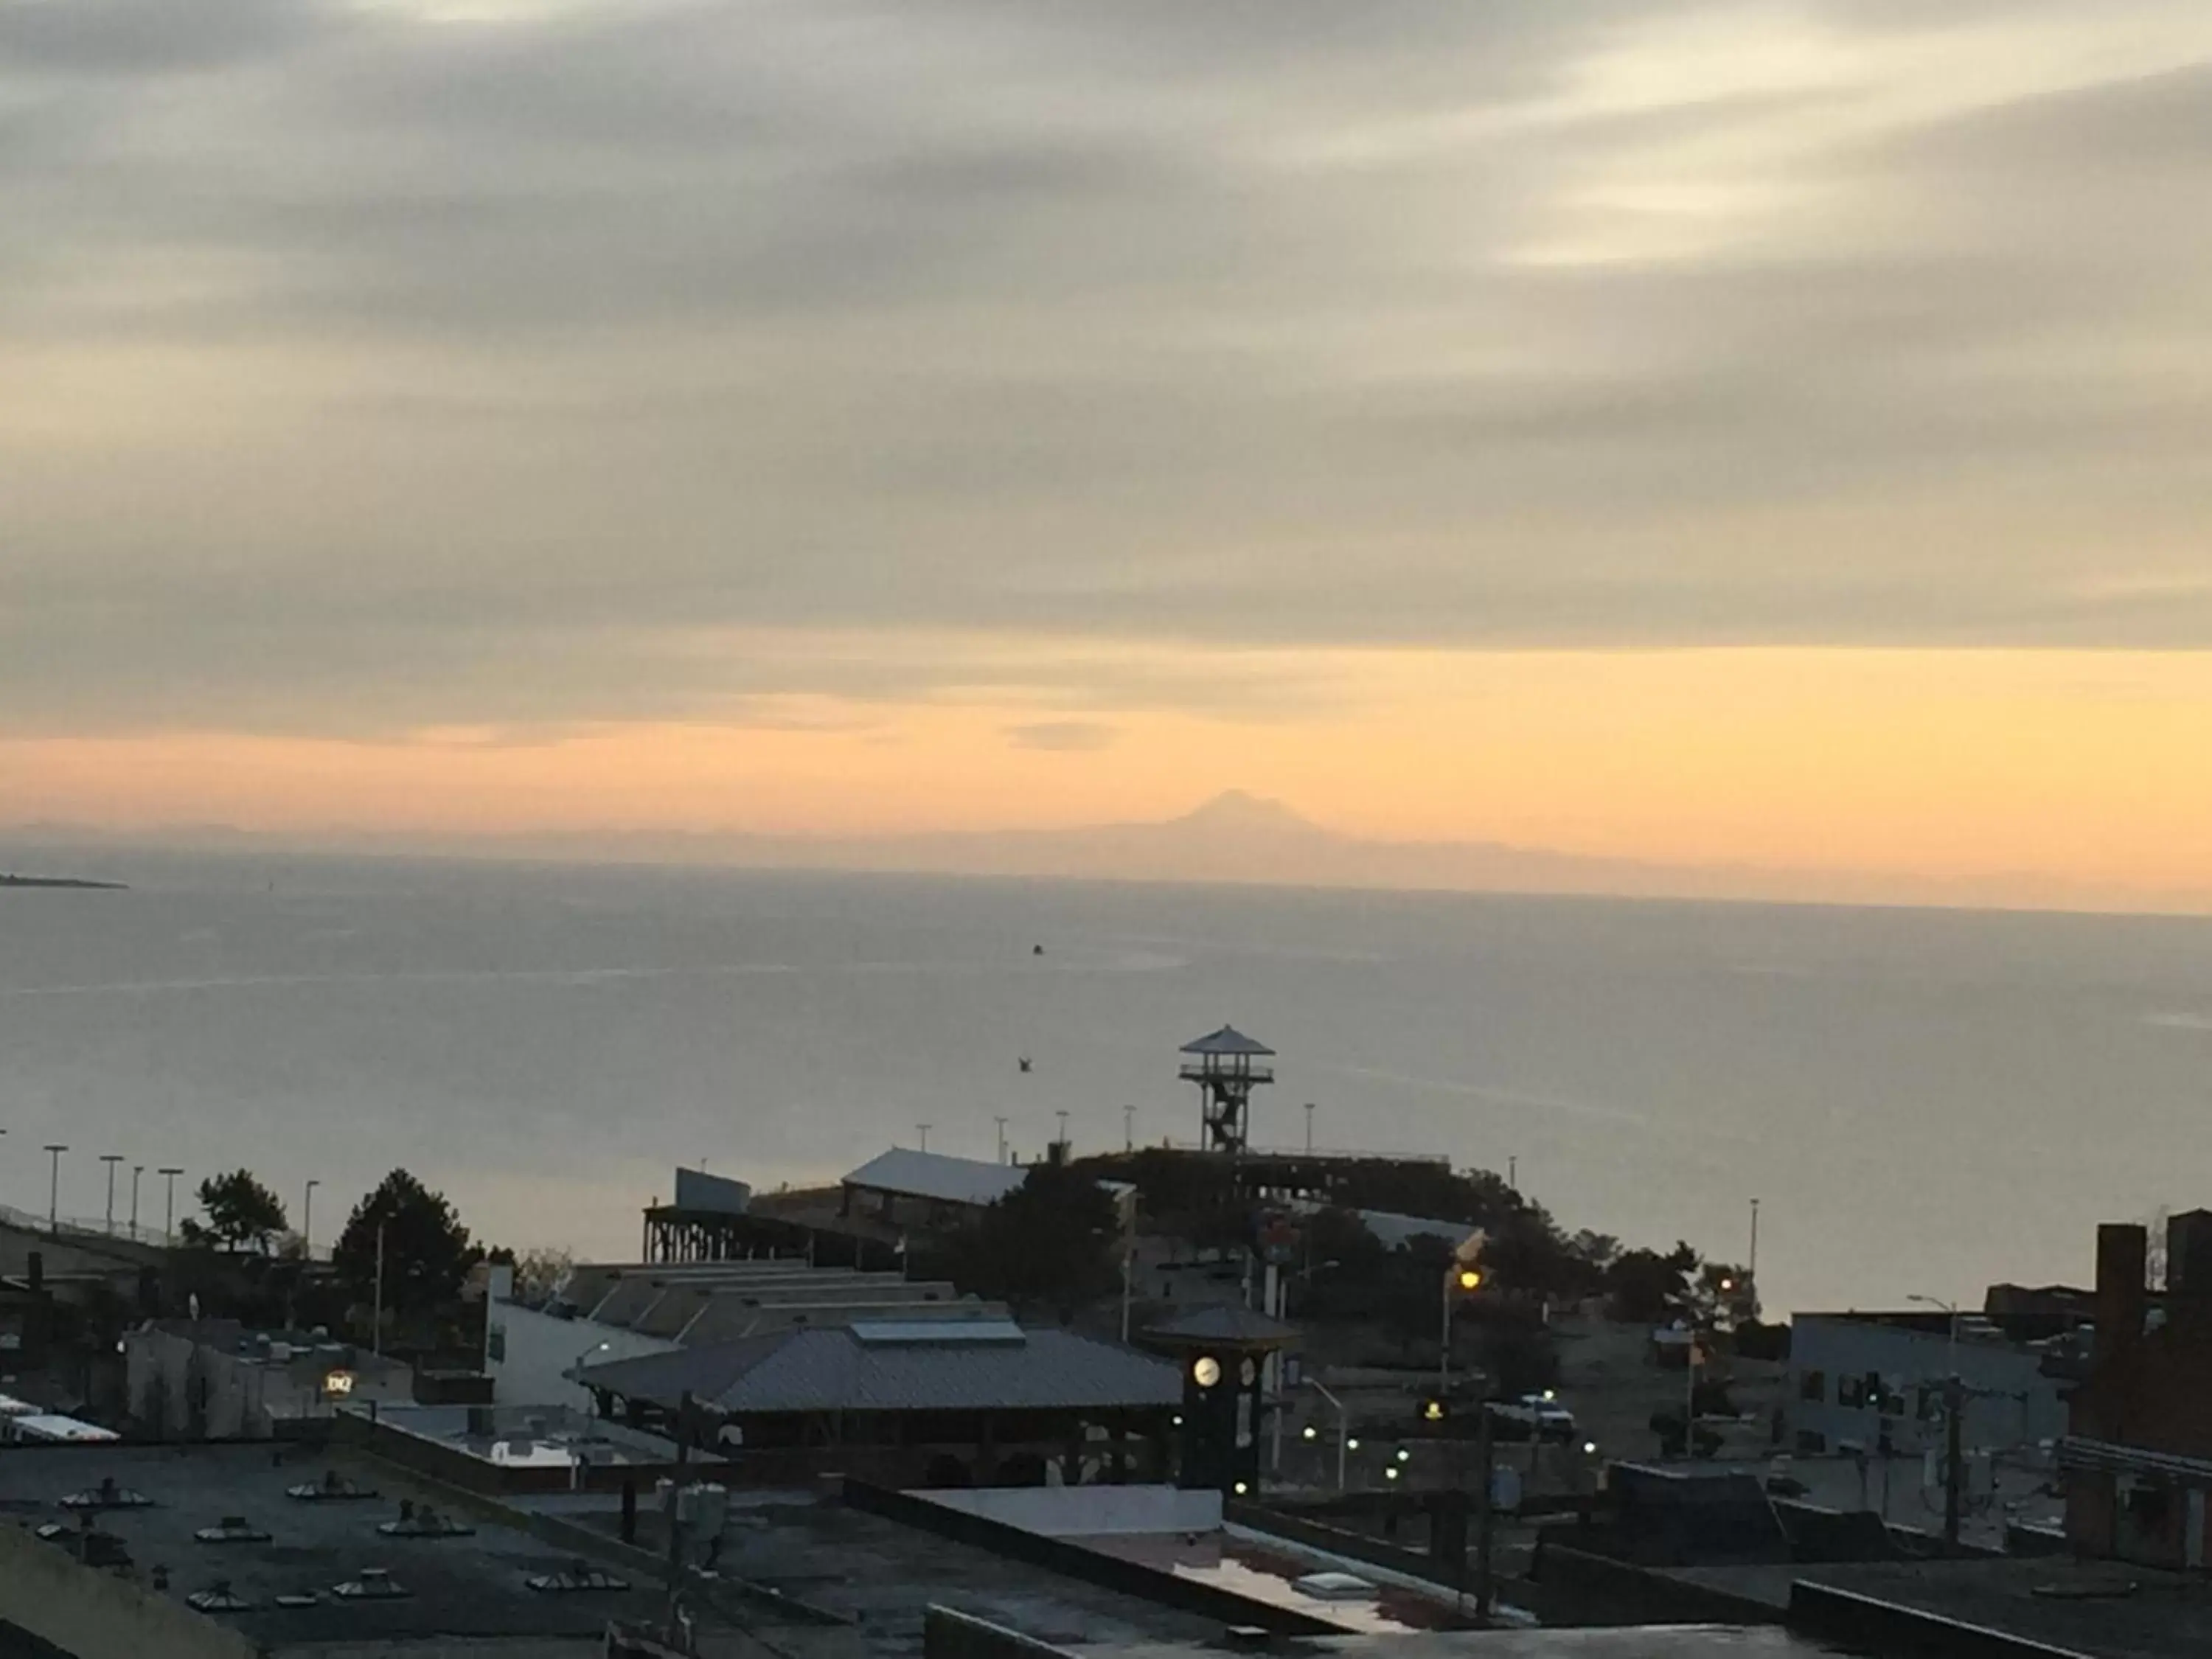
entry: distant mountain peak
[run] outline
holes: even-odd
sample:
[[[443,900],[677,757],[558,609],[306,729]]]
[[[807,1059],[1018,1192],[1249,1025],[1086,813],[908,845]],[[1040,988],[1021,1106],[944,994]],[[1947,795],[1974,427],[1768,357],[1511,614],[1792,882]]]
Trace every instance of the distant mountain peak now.
[[[1178,819],[1171,821],[1175,827],[1243,834],[1324,836],[1327,832],[1279,799],[1256,795],[1239,788],[1231,788],[1217,794]]]

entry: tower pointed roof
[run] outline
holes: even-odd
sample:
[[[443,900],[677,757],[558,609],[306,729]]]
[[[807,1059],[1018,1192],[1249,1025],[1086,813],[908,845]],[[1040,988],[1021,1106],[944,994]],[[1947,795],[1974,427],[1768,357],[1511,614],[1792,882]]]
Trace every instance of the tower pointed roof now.
[[[1215,1031],[1183,1045],[1180,1052],[1186,1054],[1271,1057],[1277,1053],[1273,1049],[1237,1030],[1233,1025],[1224,1024]]]

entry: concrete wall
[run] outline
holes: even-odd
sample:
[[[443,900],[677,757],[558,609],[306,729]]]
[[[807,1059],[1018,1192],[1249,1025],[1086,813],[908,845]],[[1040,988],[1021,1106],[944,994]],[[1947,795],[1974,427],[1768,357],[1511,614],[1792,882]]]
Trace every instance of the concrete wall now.
[[[16,1526],[0,1525],[0,1619],[82,1659],[255,1659],[255,1645],[236,1632],[126,1578],[85,1567],[64,1552]]]
[[[1939,1384],[1954,1363],[1947,1330],[1923,1330],[1836,1316],[1797,1315],[1793,1321],[1785,1450],[1793,1448],[1801,1431],[1819,1433],[1832,1454],[1841,1441],[1856,1441],[1872,1453],[1886,1421],[1895,1450],[1908,1453],[1939,1449],[1944,1442],[1941,1415],[1919,1416],[1921,1386]],[[2038,1354],[2010,1344],[1968,1340],[1956,1345],[1956,1369],[1970,1389],[1989,1390],[1994,1396],[1968,1400],[1961,1436],[1966,1449],[1998,1449],[2060,1438],[2068,1430],[2057,1380],[2042,1375]],[[1876,1372],[1903,1395],[1900,1412],[1887,1419],[1875,1405],[1848,1407],[1838,1403],[1842,1383]],[[1806,1399],[1807,1383],[1817,1372],[1821,1398]]]
[[[494,1300],[487,1309],[485,1371],[493,1378],[495,1404],[504,1406],[562,1406],[589,1415],[593,1407],[590,1393],[562,1377],[597,1343],[608,1345],[588,1358],[592,1364],[674,1350],[676,1342],[581,1319],[562,1319],[512,1303]]]
[[[920,1493],[933,1502],[1048,1536],[1081,1538],[1118,1534],[1191,1534],[1218,1531],[1223,1524],[1223,1498],[1218,1492],[1185,1491],[1168,1486],[1099,1486],[1066,1487],[939,1489]]]

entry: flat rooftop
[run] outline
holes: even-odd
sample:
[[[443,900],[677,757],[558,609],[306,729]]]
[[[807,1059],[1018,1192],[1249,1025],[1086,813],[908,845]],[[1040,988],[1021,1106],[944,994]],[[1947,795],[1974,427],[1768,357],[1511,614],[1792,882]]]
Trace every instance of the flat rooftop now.
[[[2199,1659],[2212,1650],[2212,1580],[2118,1563],[2076,1562],[2063,1557],[1866,1564],[1801,1568],[1797,1578],[2041,1642],[2051,1649],[2097,1659]]]
[[[270,1443],[184,1447],[18,1448],[0,1457],[0,1516],[28,1528],[55,1521],[76,1529],[80,1517],[59,1501],[109,1479],[153,1500],[152,1507],[101,1510],[96,1528],[122,1540],[141,1577],[156,1564],[171,1570],[169,1594],[178,1601],[223,1579],[255,1609],[216,1616],[257,1641],[278,1648],[495,1636],[586,1639],[602,1632],[607,1619],[652,1617],[662,1601],[659,1586],[642,1575],[614,1570],[632,1583],[628,1591],[546,1595],[526,1588],[527,1577],[568,1570],[577,1555],[487,1518],[481,1510],[464,1514],[386,1464],[337,1454],[295,1450],[282,1462]],[[472,1536],[411,1540],[380,1534],[378,1523],[397,1520],[402,1498],[430,1504],[476,1528]],[[380,1494],[371,1500],[303,1502],[286,1497],[286,1488],[335,1469]],[[368,1568],[382,1569],[410,1595],[394,1601],[340,1601],[331,1590]],[[193,1533],[234,1515],[270,1536],[267,1542],[199,1542]],[[275,1606],[275,1596],[313,1592],[316,1604],[292,1610]]]
[[[1951,1621],[1978,1626],[2043,1644],[2052,1655],[2075,1654],[2087,1659],[2197,1659],[2212,1650],[2212,1581],[2120,1563],[2077,1562],[2066,1556],[1673,1569],[1668,1576],[1763,1601],[1778,1611],[1789,1608],[1792,1587],[1801,1582],[1842,1590]]]
[[[731,1528],[720,1564],[724,1571],[849,1621],[842,1626],[781,1621],[765,1609],[762,1621],[777,1646],[804,1659],[913,1659],[921,1653],[925,1609],[934,1602],[1054,1644],[1158,1644],[1179,1649],[1219,1641],[1223,1623],[1091,1584],[865,1512],[811,1492],[732,1493]],[[562,1496],[525,1501],[611,1536],[619,1524],[612,1505]],[[640,1544],[653,1548],[662,1538],[657,1515],[641,1514]]]
[[[1844,1651],[1772,1626],[1667,1626],[1602,1628],[1469,1631],[1388,1636],[1307,1638],[1283,1641],[1267,1650],[1278,1659],[1310,1656],[1316,1659],[1827,1659]],[[1083,1659],[1190,1659],[1188,1654],[1159,1647],[1106,1648],[1085,1647]]]

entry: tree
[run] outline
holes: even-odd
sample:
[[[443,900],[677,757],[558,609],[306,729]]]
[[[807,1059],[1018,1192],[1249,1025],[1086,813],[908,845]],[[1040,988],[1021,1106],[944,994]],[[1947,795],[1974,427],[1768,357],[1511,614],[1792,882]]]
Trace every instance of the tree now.
[[[1616,1318],[1631,1322],[1656,1322],[1677,1310],[1688,1291],[1688,1275],[1698,1267],[1698,1253],[1686,1243],[1679,1242],[1673,1250],[1664,1255],[1647,1249],[1631,1249],[1616,1257],[1605,1270],[1604,1283]]]
[[[287,1214],[280,1200],[244,1168],[228,1174],[210,1177],[201,1182],[197,1194],[207,1218],[204,1224],[187,1218],[179,1229],[187,1242],[234,1250],[250,1245],[261,1253],[267,1253],[271,1237],[288,1230]]]
[[[1119,1284],[1119,1219],[1113,1200],[1090,1174],[1063,1165],[1043,1162],[1030,1166],[1024,1183],[988,1207],[976,1224],[956,1243],[952,1252],[953,1276],[963,1289],[999,1300],[1048,1302],[1066,1318],[1083,1305],[1109,1293]]]
[[[517,1301],[531,1307],[541,1306],[559,1290],[574,1267],[573,1254],[564,1248],[539,1246],[509,1254],[514,1272],[514,1295]]]
[[[333,1266],[355,1297],[364,1301],[374,1296],[380,1228],[383,1234],[383,1306],[404,1314],[426,1311],[455,1297],[468,1271],[484,1255],[442,1194],[428,1190],[409,1171],[395,1168],[377,1188],[356,1204],[333,1250]]]

